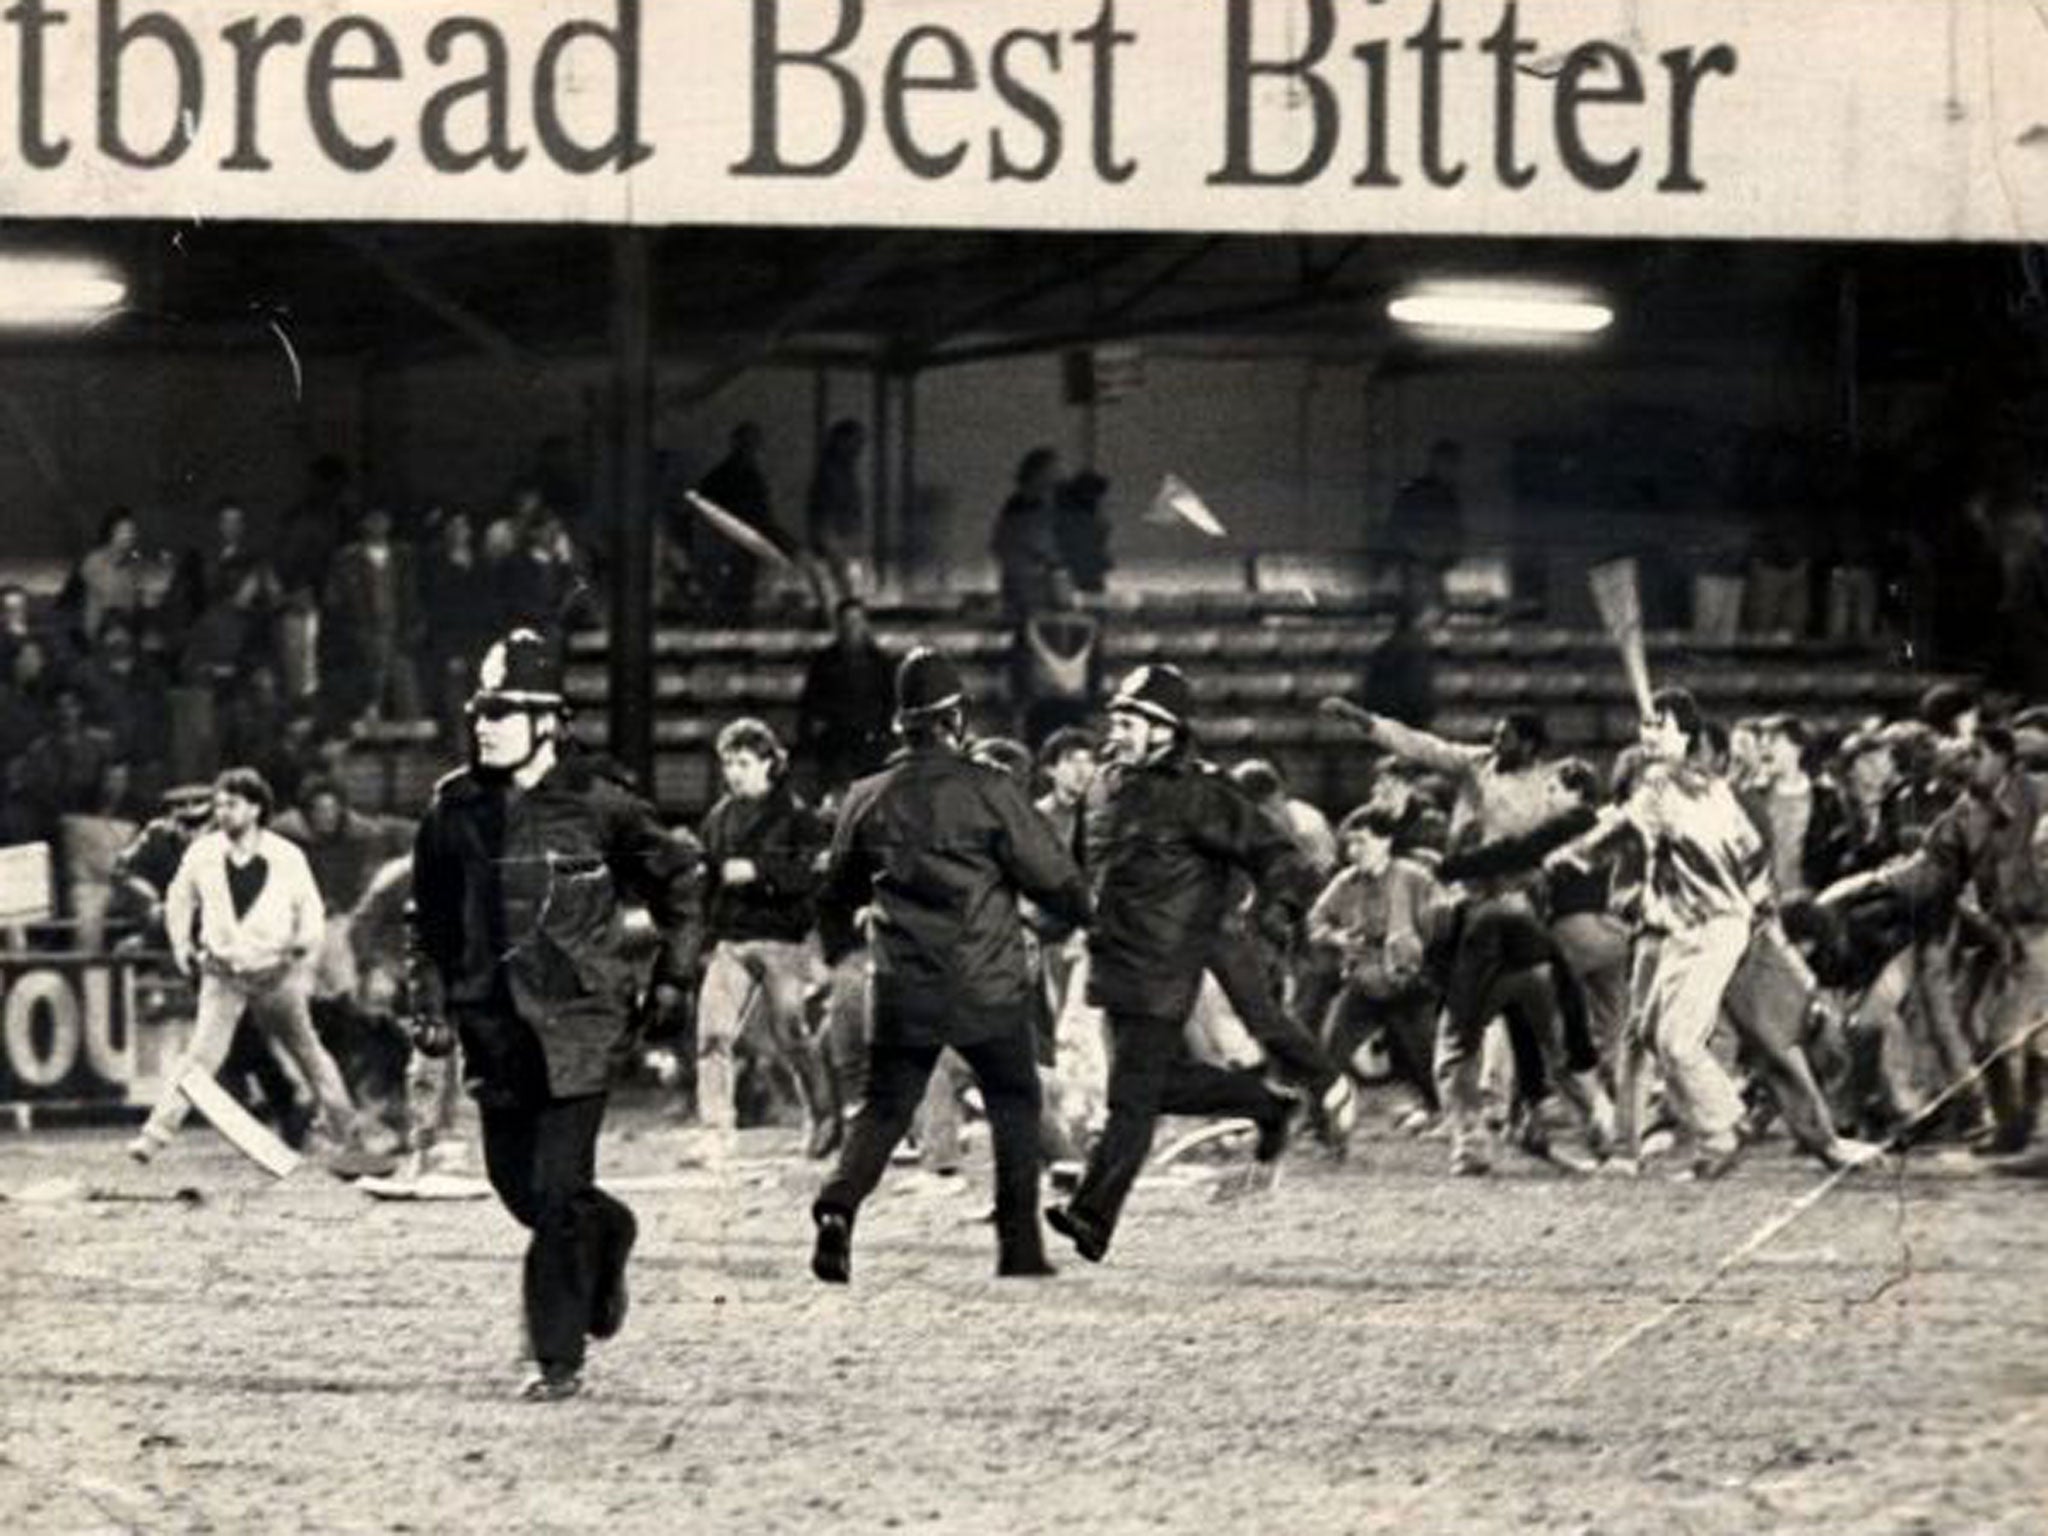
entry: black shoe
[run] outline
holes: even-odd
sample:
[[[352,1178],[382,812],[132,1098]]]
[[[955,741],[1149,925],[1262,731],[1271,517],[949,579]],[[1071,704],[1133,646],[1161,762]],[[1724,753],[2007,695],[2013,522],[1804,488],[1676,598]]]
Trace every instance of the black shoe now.
[[[998,1278],[1049,1278],[1057,1275],[1057,1268],[1041,1254],[1027,1259],[1013,1259],[1006,1257],[999,1260],[997,1274]]]
[[[2011,1156],[2026,1150],[2030,1140],[2028,1127],[2021,1125],[2008,1125],[1993,1128],[1988,1135],[1982,1137],[1971,1146],[1972,1155],[1985,1158]]]
[[[543,1363],[539,1371],[522,1386],[520,1396],[523,1401],[537,1403],[562,1401],[578,1395],[583,1387],[578,1367],[557,1363]]]
[[[1071,1241],[1080,1257],[1092,1263],[1099,1263],[1105,1255],[1110,1241],[1110,1234],[1089,1217],[1067,1205],[1052,1205],[1044,1211],[1045,1222],[1057,1233]]]
[[[813,1209],[813,1219],[817,1230],[811,1264],[812,1273],[821,1282],[844,1285],[850,1282],[851,1257],[850,1253],[851,1217],[843,1211],[828,1209]]]
[[[1266,1163],[1277,1161],[1285,1151],[1291,1138],[1296,1117],[1302,1107],[1302,1101],[1293,1097],[1275,1096],[1271,1106],[1257,1119],[1258,1135],[1254,1150],[1255,1162]]]
[[[607,1340],[616,1336],[622,1328],[628,1312],[627,1264],[637,1238],[637,1221],[628,1213],[624,1218],[622,1233],[607,1249],[600,1274],[588,1333],[594,1339]]]

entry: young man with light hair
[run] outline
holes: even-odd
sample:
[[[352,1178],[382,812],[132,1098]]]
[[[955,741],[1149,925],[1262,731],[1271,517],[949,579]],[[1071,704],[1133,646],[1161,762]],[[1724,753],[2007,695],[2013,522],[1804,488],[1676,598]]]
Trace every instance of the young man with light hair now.
[[[234,768],[220,775],[213,789],[214,826],[190,844],[165,895],[164,921],[175,965],[198,982],[197,1014],[192,1040],[141,1132],[128,1146],[129,1156],[146,1163],[166,1147],[192,1107],[177,1083],[189,1072],[217,1073],[226,1058],[237,1026],[246,1013],[277,1040],[314,1093],[325,1132],[338,1144],[354,1142],[358,1119],[339,1069],[314,1030],[309,1005],[312,965],[324,938],[324,904],[305,857],[295,845],[265,827],[273,803],[269,785],[254,768]]]

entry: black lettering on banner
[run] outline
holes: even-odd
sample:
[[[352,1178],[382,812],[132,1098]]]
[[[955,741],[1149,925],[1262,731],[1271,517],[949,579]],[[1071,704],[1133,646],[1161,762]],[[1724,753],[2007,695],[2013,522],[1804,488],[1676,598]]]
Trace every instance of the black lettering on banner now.
[[[555,29],[542,46],[534,73],[534,111],[536,132],[545,153],[561,168],[578,173],[591,173],[608,167],[622,173],[651,157],[654,149],[639,137],[640,52],[640,0],[618,0],[614,26],[586,20],[568,22]],[[562,121],[559,104],[563,54],[579,40],[600,47],[612,54],[615,89],[612,135],[597,145],[579,144]]]
[[[926,151],[913,136],[908,119],[907,98],[914,92],[957,93],[972,90],[977,82],[973,60],[964,43],[950,30],[933,24],[909,28],[891,52],[884,74],[883,116],[886,134],[898,159],[914,175],[927,180],[943,179],[959,166],[968,152],[966,140],[960,139],[942,151]],[[939,73],[913,73],[914,55],[927,44],[935,44],[944,61]]]
[[[300,17],[287,15],[262,28],[254,18],[240,20],[223,29],[222,36],[235,51],[236,67],[235,116],[235,147],[220,163],[221,170],[271,170],[273,162],[261,153],[257,140],[260,109],[259,79],[263,57],[279,45],[302,43],[306,31]]]
[[[421,112],[421,151],[430,165],[443,172],[461,173],[487,161],[498,171],[515,170],[527,157],[527,151],[509,143],[509,64],[507,44],[496,26],[475,17],[454,17],[437,24],[427,38],[428,59],[436,65],[449,63],[458,42],[472,39],[480,46],[482,61],[478,74],[445,84],[430,97]],[[474,97],[482,97],[484,113],[483,141],[474,148],[457,148],[452,141],[451,119],[458,107]]]
[[[1223,186],[1289,186],[1310,183],[1328,164],[1336,148],[1339,115],[1333,91],[1315,70],[1332,44],[1335,26],[1331,0],[1308,0],[1309,32],[1297,53],[1281,59],[1260,59],[1253,55],[1252,24],[1255,0],[1230,0],[1227,29],[1226,98],[1226,148],[1224,165],[1207,178],[1208,184]],[[1312,117],[1311,141],[1301,160],[1285,170],[1261,170],[1255,164],[1253,137],[1254,87],[1264,77],[1282,78],[1304,92]]]
[[[391,157],[396,141],[388,136],[369,143],[358,143],[343,131],[335,109],[335,86],[345,80],[384,81],[400,79],[402,71],[397,49],[389,33],[381,25],[360,16],[344,16],[324,27],[313,43],[307,67],[307,106],[316,139],[327,158],[342,169],[359,173],[373,171]],[[343,45],[353,37],[360,37],[369,43],[370,57],[366,63],[344,63],[339,57]]]
[[[1521,57],[1535,54],[1539,49],[1533,40],[1520,38],[1517,29],[1517,4],[1509,0],[1497,30],[1480,43],[1480,50],[1495,57],[1495,169],[1501,185],[1519,191],[1535,181],[1536,166],[1519,163],[1516,157],[1516,89]]]
[[[1612,191],[1627,183],[1640,159],[1640,149],[1633,148],[1617,159],[1601,160],[1587,148],[1580,128],[1579,113],[1583,106],[1601,104],[1636,105],[1644,101],[1643,79],[1631,55],[1610,43],[1594,41],[1577,45],[1568,56],[1556,82],[1555,129],[1560,155],[1569,173],[1582,184],[1596,191]],[[1611,83],[1599,84],[1586,79],[1612,66],[1618,77]]]
[[[1460,183],[1467,170],[1463,160],[1447,166],[1443,160],[1443,60],[1448,54],[1463,50],[1462,40],[1444,37],[1440,0],[1433,0],[1426,22],[1404,43],[1419,56],[1420,138],[1423,175],[1436,186],[1447,188]]]
[[[161,169],[177,162],[195,137],[204,102],[204,77],[197,47],[185,28],[167,12],[145,11],[124,23],[119,0],[99,0],[97,59],[98,107],[98,144],[103,155],[137,169]],[[128,144],[123,127],[124,67],[130,47],[139,42],[155,42],[167,53],[178,80],[171,122],[166,138],[155,150],[141,151]]]
[[[1710,72],[1733,76],[1739,67],[1736,50],[1727,44],[1717,44],[1696,58],[1692,49],[1675,49],[1659,56],[1671,78],[1670,147],[1667,173],[1658,184],[1659,191],[1695,193],[1705,190],[1705,183],[1694,174],[1692,167],[1693,122],[1698,88],[1702,76]]]
[[[61,25],[70,19],[67,12],[46,8],[41,0],[19,0],[0,15],[0,19],[13,24],[20,34],[18,45],[19,147],[23,160],[33,169],[51,169],[61,164],[68,156],[71,141],[63,137],[47,138],[44,123],[45,77],[44,30]]]
[[[751,67],[752,137],[749,156],[729,167],[731,175],[790,177],[829,177],[843,170],[856,155],[865,131],[865,99],[858,79],[836,59],[858,36],[863,22],[863,0],[839,0],[838,25],[825,43],[810,51],[784,50],[780,44],[779,0],[754,0],[753,50]],[[839,94],[839,133],[831,151],[810,162],[792,162],[782,153],[780,135],[781,71],[789,67],[820,70]]]
[[[992,87],[1008,107],[1038,130],[1041,148],[1037,159],[1029,162],[1012,159],[1005,133],[993,128],[989,134],[991,181],[1017,180],[1034,182],[1046,179],[1058,165],[1063,151],[1063,125],[1060,116],[1047,99],[1018,78],[1011,56],[1020,46],[1032,46],[1043,54],[1054,74],[1060,69],[1060,40],[1055,33],[1020,29],[1003,34],[992,50],[990,76]]]
[[[1138,163],[1134,158],[1120,159],[1116,151],[1115,134],[1116,112],[1116,50],[1136,43],[1136,34],[1116,27],[1116,0],[1105,0],[1094,24],[1073,34],[1076,44],[1092,53],[1093,164],[1097,177],[1107,184],[1123,184],[1138,172]]]

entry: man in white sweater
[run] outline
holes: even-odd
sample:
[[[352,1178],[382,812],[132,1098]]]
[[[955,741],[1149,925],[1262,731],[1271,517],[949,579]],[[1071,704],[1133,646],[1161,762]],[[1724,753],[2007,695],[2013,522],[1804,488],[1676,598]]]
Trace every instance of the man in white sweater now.
[[[324,904],[304,855],[295,845],[265,828],[273,800],[267,782],[252,768],[232,768],[214,783],[214,828],[191,843],[165,896],[165,925],[177,968],[198,980],[197,1016],[192,1040],[139,1135],[128,1146],[130,1156],[146,1163],[167,1145],[192,1107],[176,1085],[190,1071],[218,1072],[245,1011],[282,1047],[316,1097],[324,1131],[339,1143],[354,1140],[357,1116],[339,1069],[316,1035],[308,1004],[312,962],[324,935]]]

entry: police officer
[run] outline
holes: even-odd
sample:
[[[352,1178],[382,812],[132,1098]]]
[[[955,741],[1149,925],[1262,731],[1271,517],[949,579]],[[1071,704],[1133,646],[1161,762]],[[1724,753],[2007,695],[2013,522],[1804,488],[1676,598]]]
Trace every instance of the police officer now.
[[[422,1049],[444,1051],[460,1036],[469,1088],[479,1105],[488,1178],[507,1209],[532,1234],[524,1265],[524,1310],[537,1373],[523,1389],[529,1401],[555,1401],[579,1392],[587,1338],[612,1337],[626,1316],[626,1262],[638,1231],[630,1209],[595,1186],[595,1156],[612,1054],[627,1030],[631,981],[621,954],[623,899],[644,902],[665,938],[656,978],[681,975],[693,860],[607,762],[579,752],[565,737],[560,659],[537,632],[520,628],[490,648],[480,664],[478,688],[467,707],[472,733],[472,763],[441,781],[418,832],[414,856],[415,1027]]]
[[[1084,807],[1083,846],[1096,909],[1089,940],[1088,1000],[1107,1013],[1111,1039],[1108,1121],[1069,1204],[1047,1210],[1047,1221],[1092,1262],[1105,1256],[1126,1198],[1147,1156],[1160,1113],[1241,1116],[1260,1126],[1256,1159],[1269,1164],[1283,1152],[1297,1098],[1273,1090],[1256,1069],[1230,1070],[1197,1062],[1188,1053],[1184,1035],[1204,971],[1214,963],[1236,875],[1249,875],[1261,900],[1300,903],[1309,878],[1298,848],[1281,823],[1264,813],[1228,776],[1193,755],[1190,731],[1191,693],[1185,677],[1172,666],[1154,665],[1130,673],[1109,704],[1108,765],[1094,780]]]
[[[837,826],[818,908],[828,960],[853,948],[855,913],[872,906],[873,1018],[867,1092],[832,1175],[815,1200],[813,1272],[822,1281],[844,1284],[850,1277],[851,1230],[860,1205],[877,1185],[895,1147],[908,1130],[942,1050],[949,1046],[965,1060],[979,1081],[994,1143],[999,1276],[1048,1275],[1038,1211],[1040,1085],[1035,1061],[1034,996],[1018,903],[1025,896],[1070,924],[1085,923],[1090,907],[1081,873],[1009,775],[966,756],[963,688],[954,667],[934,651],[919,648],[898,668],[896,728],[904,745],[883,771],[852,786]]]

